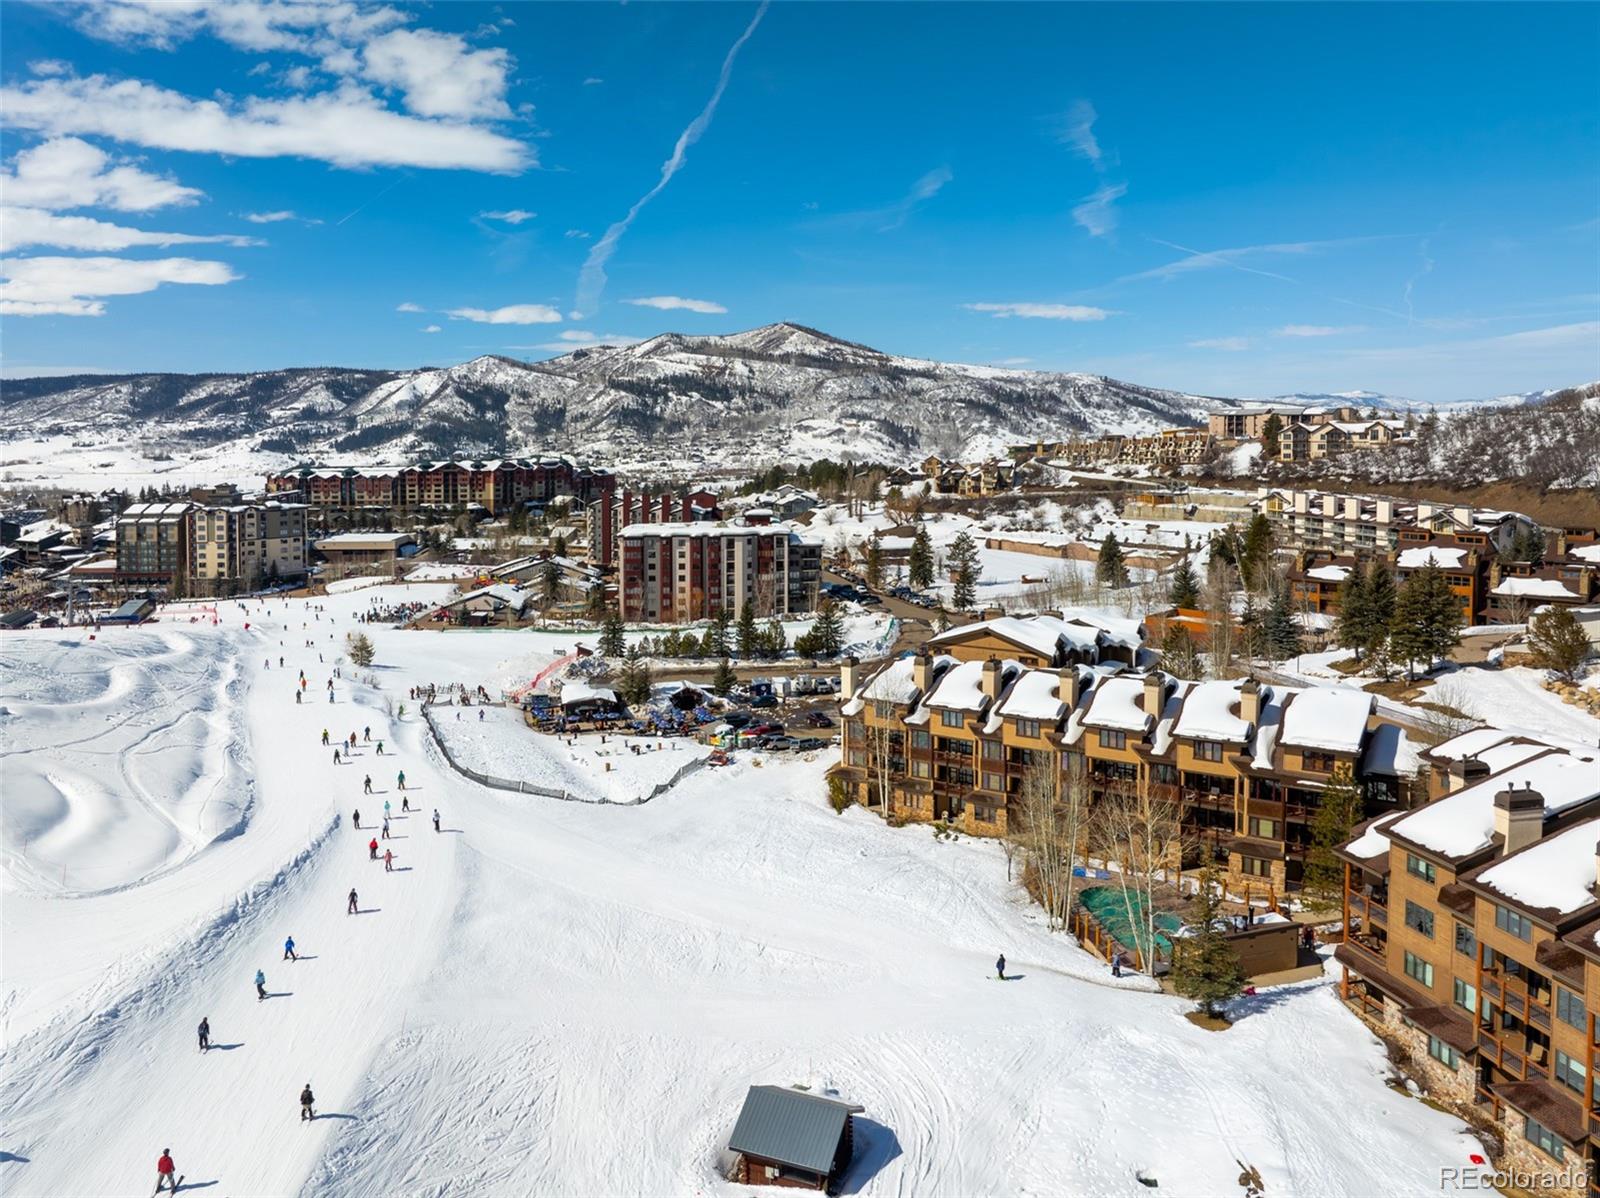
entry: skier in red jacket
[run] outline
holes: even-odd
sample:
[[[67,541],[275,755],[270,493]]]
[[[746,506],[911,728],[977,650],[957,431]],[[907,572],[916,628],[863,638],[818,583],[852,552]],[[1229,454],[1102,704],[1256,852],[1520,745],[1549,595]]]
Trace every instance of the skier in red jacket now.
[[[378,840],[375,838],[369,842],[369,855],[371,860],[377,860]]]
[[[164,1148],[162,1154],[158,1160],[158,1181],[155,1193],[159,1194],[163,1187],[168,1187],[176,1194],[176,1186],[175,1165],[168,1149]]]

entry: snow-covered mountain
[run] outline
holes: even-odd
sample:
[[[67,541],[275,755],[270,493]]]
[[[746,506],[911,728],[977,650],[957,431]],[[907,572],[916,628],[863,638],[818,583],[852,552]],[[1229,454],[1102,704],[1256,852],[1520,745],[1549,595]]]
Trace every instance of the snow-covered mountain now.
[[[7,381],[2,412],[9,436],[59,436],[166,448],[170,453],[221,447],[294,457],[357,451],[386,454],[563,451],[637,461],[751,462],[844,455],[910,462],[930,453],[967,456],[990,454],[1018,441],[1109,431],[1139,432],[1200,422],[1211,399],[1084,374],[1032,372],[899,357],[785,322],[726,336],[661,335],[631,346],[586,348],[537,364],[488,355],[457,366],[396,372],[330,368],[297,369],[247,374],[92,376]]]

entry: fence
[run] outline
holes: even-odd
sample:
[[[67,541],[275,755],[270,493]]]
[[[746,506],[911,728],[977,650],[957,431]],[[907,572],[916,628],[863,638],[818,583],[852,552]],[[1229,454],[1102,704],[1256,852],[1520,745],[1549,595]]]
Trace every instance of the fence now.
[[[541,786],[521,780],[501,778],[475,770],[460,763],[451,752],[434,720],[430,708],[434,705],[424,702],[422,712],[435,744],[445,760],[454,771],[482,785],[495,789],[542,796],[566,801],[610,805],[642,805],[670,790],[685,778],[706,766],[709,757],[696,758],[678,769],[667,779],[654,785],[650,791],[641,797],[624,801],[581,795],[567,790]]]

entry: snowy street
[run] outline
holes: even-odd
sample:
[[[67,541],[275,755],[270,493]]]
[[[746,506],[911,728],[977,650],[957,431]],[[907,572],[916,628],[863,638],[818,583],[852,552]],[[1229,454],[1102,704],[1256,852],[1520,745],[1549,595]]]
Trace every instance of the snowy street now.
[[[716,1167],[747,1086],[764,1082],[831,1088],[865,1107],[847,1193],[902,1194],[1147,1194],[1140,1173],[1179,1193],[1237,1193],[1240,1162],[1260,1170],[1269,1194],[1437,1193],[1437,1170],[1479,1149],[1462,1124],[1384,1086],[1385,1054],[1321,980],[1247,999],[1237,1026],[1218,1035],[1185,1020],[1189,1004],[1152,993],[1042,927],[993,844],[937,840],[924,828],[890,829],[864,810],[835,815],[823,799],[827,753],[812,761],[743,755],[639,808],[570,803],[478,788],[447,769],[407,693],[411,685],[503,679],[546,660],[517,632],[418,633],[369,626],[377,662],[325,685],[354,613],[407,596],[396,586],[304,601],[220,605],[221,624],[191,623],[180,605],[146,628],[10,634],[0,693],[6,789],[1,1184],[9,1195],[149,1194],[160,1149],[170,1146],[186,1185],[219,1194],[736,1194]],[[529,776],[564,747],[496,711],[495,736],[467,710],[462,735]],[[367,857],[386,798],[393,806],[394,874]],[[335,766],[321,730],[359,737],[353,761]],[[310,1081],[320,1118],[301,1125],[296,1095]],[[399,769],[420,812],[400,818]],[[209,1016],[214,1049],[198,1052],[194,1027]],[[558,756],[545,770],[591,783]],[[291,698],[299,668],[309,677],[304,703]],[[260,968],[270,997],[258,1002],[251,979]],[[993,980],[999,951],[1012,981]],[[290,934],[302,959],[281,959]],[[354,885],[362,913],[345,912]]]

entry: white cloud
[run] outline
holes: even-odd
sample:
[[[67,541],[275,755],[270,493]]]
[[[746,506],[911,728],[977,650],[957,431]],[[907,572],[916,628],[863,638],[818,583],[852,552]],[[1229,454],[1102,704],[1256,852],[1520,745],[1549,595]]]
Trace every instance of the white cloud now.
[[[420,331],[426,334],[435,334],[442,331],[442,327],[436,324],[431,324],[425,327]]]
[[[1093,105],[1086,100],[1080,100],[1075,102],[1062,121],[1061,140],[1098,167],[1102,164],[1103,153],[1093,132],[1093,126],[1097,119],[1097,113]]]
[[[532,164],[534,156],[529,146],[486,128],[453,121],[423,119],[391,111],[368,91],[348,82],[334,90],[279,99],[219,97],[198,100],[149,82],[94,76],[83,78],[46,78],[0,89],[0,104],[12,128],[32,130],[49,135],[93,134],[154,148],[257,158],[302,157],[347,167],[388,165],[514,172]]]
[[[666,295],[624,300],[627,304],[661,310],[684,310],[704,314],[724,314],[728,311],[723,305],[710,301]]]
[[[1110,310],[1087,306],[1022,302],[1018,303],[969,303],[962,306],[968,310],[989,313],[998,318],[1014,317],[1082,322],[1100,321],[1116,313]]]
[[[80,250],[113,251],[139,246],[165,247],[183,244],[225,244],[237,246],[252,246],[264,244],[260,239],[229,234],[203,235],[138,230],[87,217],[55,214],[41,209],[6,205],[0,208],[0,252],[9,252],[29,246],[47,246]]]
[[[1009,357],[995,360],[993,364],[999,366],[1020,366],[1028,364],[1035,360],[1030,357]]]
[[[9,259],[0,264],[0,314],[16,316],[58,315],[97,316],[104,314],[103,297],[147,293],[164,284],[221,285],[239,278],[226,263],[182,258],[136,260],[108,257],[35,257]]]
[[[1333,249],[1391,239],[1399,235],[1375,235],[1371,236],[1236,247],[1214,251],[1200,251],[1152,237],[1156,244],[1181,252],[1185,257],[1159,267],[1124,276],[1115,281],[1120,283],[1150,279],[1164,280],[1194,272],[1218,268],[1227,268],[1287,282],[1297,281],[1288,276],[1246,265],[1243,260],[1263,256],[1306,257]]]
[[[905,196],[893,203],[873,208],[845,212],[824,218],[822,223],[849,226],[870,226],[878,232],[889,232],[902,226],[919,205],[937,195],[953,178],[953,171],[947,166],[941,166],[926,173],[917,180]],[[807,210],[816,209],[816,204],[805,204]]]
[[[564,236],[569,239],[580,240],[587,240],[592,236],[589,232],[584,230],[573,228],[565,231]]]
[[[480,218],[501,221],[515,225],[523,223],[536,217],[537,213],[531,211],[519,209],[510,209],[502,211],[483,211],[478,214]]]
[[[421,116],[467,120],[509,117],[505,96],[512,58],[503,48],[472,50],[461,36],[425,30],[394,29],[368,41],[362,52],[365,77],[383,86],[400,90],[406,108]]]
[[[588,77],[583,80],[583,86],[594,86],[604,84],[604,79],[597,77]]]
[[[88,35],[121,44],[169,49],[205,31],[240,49],[254,51],[291,51],[321,55],[403,23],[408,18],[394,8],[341,1],[312,3],[277,0],[232,0],[224,5],[201,0],[96,0],[78,5],[78,29]]]
[[[396,308],[396,312],[407,313],[421,313],[427,310],[413,302],[406,301],[399,304]]]
[[[1116,200],[1122,197],[1128,189],[1125,183],[1103,185],[1071,210],[1075,222],[1096,237],[1104,236],[1115,230],[1118,220],[1118,215],[1113,206]]]
[[[1239,336],[1201,339],[1188,342],[1189,346],[1193,348],[1217,350],[1227,352],[1240,352],[1250,349],[1250,342],[1247,337]]]
[[[1274,335],[1282,337],[1307,338],[1319,338],[1366,331],[1364,326],[1334,326],[1299,324],[1289,324],[1274,330]]]
[[[512,324],[559,323],[562,319],[561,313],[548,306],[532,304],[506,306],[491,310],[468,307],[452,309],[447,312],[450,317],[488,324]]]
[[[620,347],[639,343],[642,339],[635,336],[619,334],[600,334],[584,330],[567,330],[560,333],[557,340],[550,342],[507,347],[514,349],[534,349],[558,352],[570,352],[577,349],[592,348],[603,346]]]
[[[1352,360],[1374,363],[1436,364],[1446,366],[1483,363],[1485,369],[1499,366],[1507,357],[1530,357],[1536,360],[1542,356],[1560,351],[1575,350],[1590,363],[1581,370],[1592,371],[1596,346],[1600,344],[1600,321],[1588,321],[1483,338],[1465,339],[1420,345],[1351,350],[1349,356]]]
[[[301,216],[292,210],[276,210],[267,212],[246,213],[242,214],[244,220],[256,224],[266,224],[290,221],[295,221],[310,225],[322,224],[321,220]]]
[[[680,134],[668,159],[663,164],[658,182],[630,207],[622,219],[613,223],[591,249],[580,271],[574,306],[579,312],[592,312],[602,293],[607,279],[605,267],[620,240],[645,206],[663,190],[683,165],[688,149],[699,140],[709,126],[731,77],[731,72],[739,52],[753,34],[767,11],[769,0],[763,0],[751,21],[726,54],[713,93],[701,111]]]
[[[49,209],[103,207],[126,211],[147,211],[163,207],[195,203],[204,193],[126,163],[114,165],[110,156],[99,148],[76,137],[58,137],[16,153],[10,171],[0,170],[0,191],[8,204]]]

